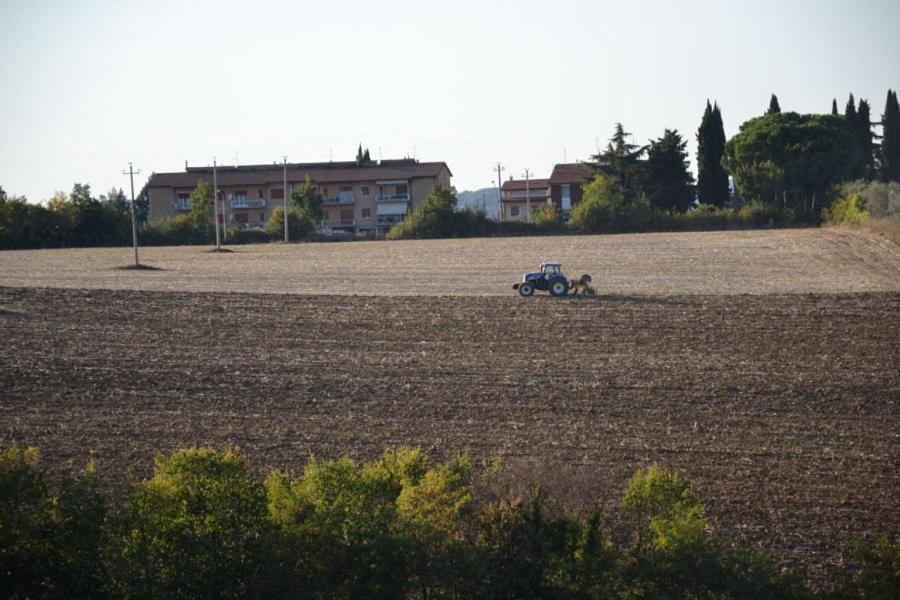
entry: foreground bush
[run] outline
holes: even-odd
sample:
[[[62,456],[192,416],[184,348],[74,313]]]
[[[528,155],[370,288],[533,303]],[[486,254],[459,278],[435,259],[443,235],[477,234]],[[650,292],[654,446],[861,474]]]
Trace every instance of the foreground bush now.
[[[492,483],[493,470],[480,470],[463,454],[433,466],[419,450],[397,449],[370,463],[359,464],[347,459],[308,462],[300,474],[273,470],[263,484],[249,475],[244,459],[233,453],[194,448],[156,457],[153,478],[124,487],[114,487],[107,501],[93,472],[52,481],[38,465],[36,451],[13,447],[0,454],[0,594],[4,597],[127,597],[458,598],[793,598],[811,595],[794,575],[778,570],[770,558],[732,544],[723,534],[710,533],[706,510],[685,478],[654,465],[638,471],[628,483],[620,507],[631,524],[631,539],[617,544],[602,529],[603,516],[595,510],[585,519],[550,513],[540,489],[525,500]],[[897,597],[898,544],[884,539],[856,550],[857,567],[835,593],[841,597]]]

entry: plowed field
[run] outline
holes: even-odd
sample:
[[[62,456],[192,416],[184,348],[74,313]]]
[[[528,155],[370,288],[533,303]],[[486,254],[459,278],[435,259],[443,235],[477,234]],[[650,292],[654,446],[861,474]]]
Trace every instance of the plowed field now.
[[[239,447],[257,468],[302,465],[310,455],[371,457],[391,445],[417,445],[436,455],[467,448],[477,459],[503,455],[513,471],[549,482],[551,494],[570,506],[613,505],[632,470],[655,461],[676,469],[692,479],[717,522],[764,548],[778,549],[785,562],[809,566],[820,578],[857,535],[898,531],[898,414],[900,347],[900,294],[672,296],[604,295],[591,299],[371,297],[0,288],[0,443],[17,442],[41,446],[45,459],[55,466],[92,457],[106,473],[148,473],[152,453],[194,444]]]

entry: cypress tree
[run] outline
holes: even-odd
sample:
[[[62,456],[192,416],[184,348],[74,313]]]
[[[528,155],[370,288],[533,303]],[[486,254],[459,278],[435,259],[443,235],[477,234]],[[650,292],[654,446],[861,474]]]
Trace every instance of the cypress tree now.
[[[870,107],[867,100],[861,99],[858,106],[857,117],[857,129],[860,148],[862,155],[862,163],[861,176],[867,179],[872,179],[874,175],[874,138],[871,126]]]
[[[847,120],[852,127],[856,127],[856,118],[857,114],[856,110],[854,97],[851,92],[846,106],[844,115]]]
[[[864,158],[859,137],[858,122],[855,100],[853,94],[851,93],[845,108],[844,118],[848,125],[852,131],[854,140],[856,142],[850,167],[849,177],[852,179],[860,179],[863,175],[863,170]]]
[[[836,116],[839,115],[836,99],[837,98],[833,99],[832,108],[831,114]]]
[[[645,178],[649,200],[658,208],[683,212],[689,209],[694,201],[694,179],[689,170],[688,153],[686,149],[687,143],[676,130],[665,129],[664,136],[656,140],[651,140],[648,147]]]
[[[776,114],[781,112],[780,106],[776,95],[772,94],[770,99],[770,103],[768,109],[765,114],[767,115]]]
[[[722,165],[725,143],[725,136],[720,109],[717,104],[711,106],[708,100],[697,134],[698,149],[697,154],[698,176],[697,190],[700,202],[722,207],[729,200],[729,181],[727,173]]]
[[[900,106],[895,91],[889,90],[884,113],[882,117],[882,124],[883,128],[880,152],[879,178],[886,182],[893,181],[900,182]]]

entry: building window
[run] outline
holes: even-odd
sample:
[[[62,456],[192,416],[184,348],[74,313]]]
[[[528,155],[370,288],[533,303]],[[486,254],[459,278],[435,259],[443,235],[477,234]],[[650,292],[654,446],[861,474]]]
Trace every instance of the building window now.
[[[265,221],[265,214],[266,213],[263,212],[259,213],[259,219],[260,223],[264,223]]]
[[[340,186],[339,189],[339,193],[352,193],[353,189],[352,190],[352,186]]]
[[[364,196],[368,196],[370,192],[369,191],[369,186],[362,186],[361,189],[361,194]]]
[[[571,188],[570,184],[562,184],[561,189],[561,205],[562,210],[566,211],[571,210]]]
[[[280,199],[284,199],[284,189],[282,188],[273,188],[270,192],[272,201],[273,200]]]
[[[326,186],[322,186],[321,188],[321,192],[323,196],[327,197],[328,195],[328,187]]]
[[[263,200],[264,198],[264,191],[263,189],[259,189],[258,192],[258,198],[259,200]]]
[[[407,184],[397,184],[395,187],[395,194],[398,195],[404,195],[408,194],[408,188]]]
[[[515,217],[519,215],[519,207],[517,206],[513,206],[511,207],[510,208],[510,215]]]
[[[175,210],[190,210],[190,199],[189,201],[190,193],[178,193],[175,203]]]
[[[248,205],[247,194],[246,190],[241,190],[239,191],[235,191],[232,196],[232,207],[245,207]]]
[[[363,208],[361,211],[361,215],[363,219],[370,219],[371,217],[371,209],[367,208]],[[364,187],[363,189],[369,189]]]

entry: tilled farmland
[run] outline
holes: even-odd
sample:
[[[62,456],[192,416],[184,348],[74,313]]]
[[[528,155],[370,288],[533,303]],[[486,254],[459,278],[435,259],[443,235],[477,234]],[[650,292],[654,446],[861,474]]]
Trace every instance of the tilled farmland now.
[[[899,532],[898,401],[900,394],[900,292],[770,295],[659,295],[602,293],[596,298],[499,297],[357,296],[91,290],[0,287],[0,443],[39,445],[45,461],[61,469],[93,459],[104,473],[147,475],[153,453],[195,444],[239,448],[259,473],[274,466],[299,467],[312,455],[369,458],[394,445],[418,445],[436,457],[464,449],[480,460],[500,456],[519,483],[542,480],[561,506],[581,511],[590,505],[613,506],[632,471],[655,461],[689,476],[717,524],[821,578],[847,551],[854,536]]]

